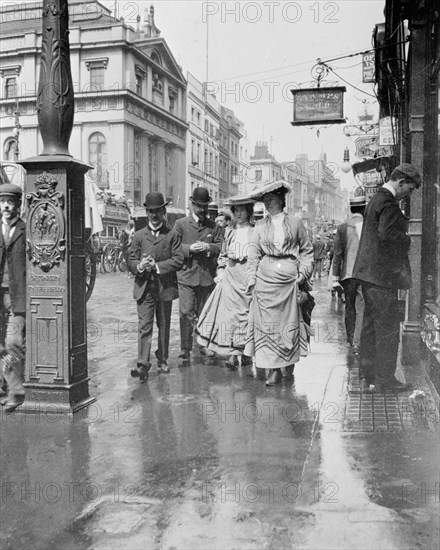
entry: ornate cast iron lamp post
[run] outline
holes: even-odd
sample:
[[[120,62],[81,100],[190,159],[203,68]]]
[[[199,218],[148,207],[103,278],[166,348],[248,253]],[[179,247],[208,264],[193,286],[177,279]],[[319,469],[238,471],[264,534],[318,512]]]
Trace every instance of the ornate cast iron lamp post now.
[[[26,226],[28,263],[27,268],[26,373],[25,377],[26,397],[24,411],[34,413],[39,411],[70,414],[95,401],[89,395],[88,383],[85,285],[84,175],[90,167],[70,155],[68,145],[73,126],[74,98],[70,62],[67,0],[43,0],[42,16],[43,20],[40,81],[37,102],[38,121],[44,146],[42,154],[20,162],[27,171],[25,189],[28,212]]]

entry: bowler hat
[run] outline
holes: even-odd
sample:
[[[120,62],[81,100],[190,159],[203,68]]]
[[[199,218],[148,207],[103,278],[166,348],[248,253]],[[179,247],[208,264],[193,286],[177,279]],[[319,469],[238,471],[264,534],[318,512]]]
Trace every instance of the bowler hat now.
[[[196,204],[203,205],[208,205],[211,201],[212,203],[212,199],[209,195],[209,190],[204,187],[196,187],[193,192],[193,195],[189,197],[190,201]]]
[[[420,173],[418,171],[412,164],[406,163],[402,163],[396,167],[391,175],[392,180],[395,172],[399,179],[402,175],[407,178],[411,180],[414,184],[416,188],[419,188],[422,182]]]
[[[21,188],[22,187],[16,186],[18,185],[7,183],[9,184],[4,184],[0,185],[0,196],[11,196],[15,198],[21,198],[23,192]]]
[[[146,198],[144,203],[142,204],[146,207],[145,208],[150,210],[159,208],[164,207],[169,203],[165,202],[162,193],[158,192],[151,192],[146,195]]]

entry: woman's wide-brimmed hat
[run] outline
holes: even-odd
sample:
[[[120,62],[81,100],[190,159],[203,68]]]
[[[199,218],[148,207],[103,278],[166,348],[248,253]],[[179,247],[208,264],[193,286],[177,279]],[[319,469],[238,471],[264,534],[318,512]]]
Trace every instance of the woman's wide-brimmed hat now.
[[[189,197],[190,201],[196,204],[205,206],[212,202],[212,198],[209,196],[209,192],[207,188],[203,187],[198,187],[193,190],[193,195]]]
[[[151,192],[146,195],[146,198],[144,203],[143,204],[145,208],[149,210],[156,209],[166,206],[169,202],[165,202],[162,193],[158,192]]]
[[[261,200],[263,196],[269,193],[285,194],[291,191],[290,185],[284,180],[276,180],[278,181],[271,182],[257,189],[249,194],[249,198],[257,200]]]
[[[250,196],[240,195],[235,195],[237,196],[232,196],[228,198],[224,201],[223,205],[227,207],[231,207],[240,205],[244,205],[253,204],[256,202],[255,199],[248,197]]]

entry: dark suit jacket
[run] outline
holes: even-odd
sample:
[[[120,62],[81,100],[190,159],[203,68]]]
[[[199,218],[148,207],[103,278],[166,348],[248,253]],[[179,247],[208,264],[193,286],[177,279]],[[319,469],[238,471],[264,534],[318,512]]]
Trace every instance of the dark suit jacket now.
[[[179,236],[172,230],[168,226],[164,225],[160,228],[160,233],[156,238],[151,232],[148,225],[146,227],[136,232],[134,235],[132,244],[130,248],[128,265],[130,270],[135,276],[133,296],[136,301],[140,300],[147,288],[156,294],[161,300],[166,301],[172,300],[178,297],[176,271],[182,268],[183,262],[183,254]],[[139,275],[137,267],[141,258],[144,253],[153,257],[159,269],[159,275],[155,271],[145,272]]]
[[[26,226],[24,220],[18,219],[15,229],[10,241],[8,248],[6,249],[1,228],[0,229],[0,286],[3,280],[3,260],[5,253],[8,264],[9,282],[9,288],[11,299],[11,307],[14,312],[26,312]]]
[[[189,286],[210,286],[214,284],[214,280],[217,264],[217,258],[220,253],[222,241],[222,230],[212,221],[208,219],[203,227],[199,227],[192,214],[176,221],[174,229],[180,237],[184,256],[184,264],[182,269],[178,274],[178,279],[179,283]],[[210,244],[210,252],[208,256],[205,252],[194,254],[189,251],[190,245],[197,241],[202,241]]]
[[[408,220],[401,211],[397,202],[389,190],[380,188],[367,205],[358,252],[355,263],[353,273],[354,278],[386,288],[401,289],[407,289],[411,287],[411,274],[408,256],[408,251],[411,239],[406,233],[408,226]]]

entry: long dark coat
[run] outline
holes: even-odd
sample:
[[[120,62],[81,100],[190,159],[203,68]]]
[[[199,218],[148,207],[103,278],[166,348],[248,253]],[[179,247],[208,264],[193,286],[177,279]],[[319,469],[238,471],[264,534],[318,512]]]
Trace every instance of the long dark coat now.
[[[166,225],[161,226],[159,235],[155,237],[148,226],[136,232],[134,235],[132,244],[130,248],[128,267],[135,277],[133,293],[133,297],[137,301],[141,299],[148,285],[155,294],[157,293],[158,298],[164,301],[172,300],[178,297],[176,272],[183,266],[183,253],[180,243],[180,239],[178,235]],[[143,254],[151,255],[155,261],[159,270],[159,275],[155,272],[145,272],[139,275],[137,267]]]
[[[11,307],[13,312],[26,312],[26,226],[24,220],[18,219],[8,247],[6,250],[2,232],[0,226],[0,286],[3,281],[3,260],[5,253],[8,264],[9,282],[9,288],[11,300]]]
[[[406,234],[408,227],[408,219],[401,211],[397,202],[393,195],[388,189],[380,188],[376,194],[372,197],[365,211],[363,227],[357,255],[353,271],[354,278],[386,288],[399,289],[407,289],[411,287],[411,273],[408,255],[408,251],[411,241],[410,236]]]
[[[199,226],[191,214],[176,221],[174,229],[181,238],[182,247],[184,256],[184,264],[181,271],[177,274],[179,283],[189,286],[212,286],[214,283],[214,278],[216,273],[217,259],[220,253],[222,241],[222,230],[212,221],[207,219],[204,226]],[[204,252],[202,253],[192,254],[189,249],[191,244],[200,241],[210,244],[210,251],[209,256]]]

